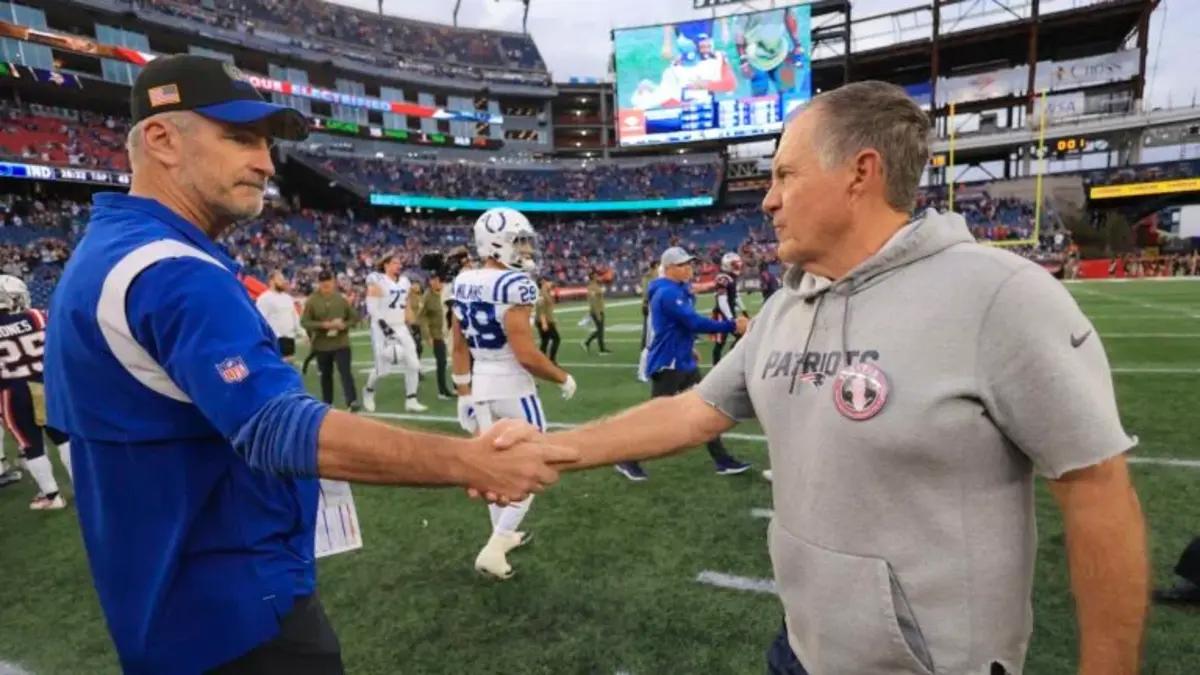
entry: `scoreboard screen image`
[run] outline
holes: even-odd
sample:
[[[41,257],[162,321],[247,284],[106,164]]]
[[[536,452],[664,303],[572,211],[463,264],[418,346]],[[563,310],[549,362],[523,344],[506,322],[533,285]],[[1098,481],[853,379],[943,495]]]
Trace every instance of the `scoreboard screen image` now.
[[[672,24],[614,30],[618,141],[621,146],[654,145],[758,136],[779,132],[788,114],[811,98],[811,7],[804,5]]]

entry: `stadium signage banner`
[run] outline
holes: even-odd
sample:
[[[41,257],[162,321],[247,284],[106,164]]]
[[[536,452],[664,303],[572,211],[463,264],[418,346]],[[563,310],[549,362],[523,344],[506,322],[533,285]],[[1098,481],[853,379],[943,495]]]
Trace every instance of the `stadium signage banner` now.
[[[70,89],[83,89],[82,83],[78,77],[72,74],[59,72],[20,64],[0,62],[0,77],[28,80],[44,84],[48,84]]]
[[[412,195],[373,193],[370,197],[370,203],[375,206],[384,206],[422,208],[445,210],[483,211],[493,208],[507,207],[526,212],[584,212],[607,211],[630,211],[691,208],[711,206],[714,202],[713,196],[706,196],[685,198],[579,202],[551,201],[542,202],[469,199],[459,199]]]
[[[618,29],[613,32],[616,83],[617,135],[621,146],[637,146],[759,136],[779,132],[789,114],[811,98],[812,81],[811,62],[812,46],[810,5],[802,5],[720,17],[704,18],[672,24]]]
[[[261,91],[283,95],[292,95],[344,106],[440,120],[475,122],[503,125],[502,115],[478,111],[451,110],[399,101],[388,101],[349,94],[303,84],[297,84],[242,72],[244,78]],[[61,34],[0,21],[0,36],[44,45],[57,49],[87,56],[110,58],[143,67],[160,55],[120,46],[101,44],[89,38]],[[70,86],[65,83],[57,83],[61,86]]]
[[[1151,195],[1171,194],[1185,192],[1200,191],[1200,178],[1186,178],[1181,179],[1113,185],[1094,186],[1089,189],[1089,199],[1105,199]]]
[[[437,133],[429,133],[413,130],[393,129],[338,120],[315,117],[309,117],[311,131],[382,140],[389,140],[411,144],[441,146],[455,146],[488,149],[496,149],[503,146],[502,140],[483,137],[466,137]]]
[[[1140,55],[1137,49],[1130,49],[1108,54],[1064,61],[1039,64],[1039,73],[1045,73],[1042,77],[1048,78],[1049,82],[1039,83],[1039,87],[1047,86],[1052,90],[1068,89],[1093,84],[1132,79],[1137,73],[1140,61]]]
[[[121,172],[87,168],[63,167],[35,164],[0,162],[0,178],[72,182],[111,185],[128,187],[130,183],[130,178],[129,174]]]
[[[939,106],[955,103],[979,101],[1007,97],[1023,93],[1027,87],[1028,73],[1028,66],[1023,65],[1012,68],[958,77],[938,78],[937,99]]]

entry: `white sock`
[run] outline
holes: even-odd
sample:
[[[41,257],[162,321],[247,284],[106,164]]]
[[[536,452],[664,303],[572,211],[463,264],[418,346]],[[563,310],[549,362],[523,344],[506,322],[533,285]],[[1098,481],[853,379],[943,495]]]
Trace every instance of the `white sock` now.
[[[488,506],[491,523],[493,530],[495,530],[500,518],[500,516],[504,509],[504,507],[494,504],[489,504]]]
[[[366,390],[373,392],[376,384],[379,378],[377,369],[373,368],[369,372],[366,384]]]
[[[42,494],[47,495],[51,495],[58,492],[59,488],[53,474],[53,469],[48,456],[43,455],[31,460],[26,460],[26,465],[29,471],[32,475]]]
[[[530,506],[533,499],[533,495],[531,495],[524,500],[514,503],[502,508],[496,523],[495,528],[495,533],[509,533],[517,531]]]
[[[419,368],[409,368],[404,371],[404,373],[406,388],[406,397],[413,398],[417,396],[419,382]]]
[[[59,456],[62,463],[68,474],[69,479],[73,484],[73,471],[70,452],[70,442],[65,442],[58,446]]]

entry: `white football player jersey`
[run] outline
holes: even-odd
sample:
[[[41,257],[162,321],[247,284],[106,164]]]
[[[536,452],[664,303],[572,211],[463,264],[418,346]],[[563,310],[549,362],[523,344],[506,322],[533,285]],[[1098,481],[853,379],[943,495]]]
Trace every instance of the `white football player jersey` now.
[[[481,268],[462,271],[453,282],[454,311],[474,361],[472,376],[472,394],[476,400],[483,401],[523,397],[537,392],[534,379],[517,360],[509,343],[504,324],[504,317],[512,306],[533,306],[538,298],[538,287],[528,274],[519,271]]]
[[[367,279],[368,284],[376,286],[382,292],[382,296],[379,300],[379,317],[395,328],[401,329],[406,327],[406,321],[405,310],[411,288],[411,281],[402,274],[394,281],[384,273],[374,272],[369,275]]]

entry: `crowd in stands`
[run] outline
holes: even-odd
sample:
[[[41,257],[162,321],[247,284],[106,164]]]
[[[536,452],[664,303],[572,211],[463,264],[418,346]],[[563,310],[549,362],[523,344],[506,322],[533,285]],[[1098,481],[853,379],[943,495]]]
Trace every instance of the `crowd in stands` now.
[[[271,39],[287,39],[290,44],[384,66],[394,66],[438,75],[519,81],[540,84],[549,84],[546,65],[531,37],[527,35],[456,27],[400,18],[320,0],[213,0],[200,4],[176,0],[146,0],[144,6],[159,12],[235,31],[258,34]],[[513,71],[508,77],[503,71]]]
[[[75,240],[82,231],[90,213],[89,205],[71,201],[45,201],[37,199],[19,199],[12,195],[0,195],[0,273],[16,276],[26,282],[35,305],[44,307],[69,255]]]
[[[1029,240],[1033,238],[1035,211],[1034,201],[1015,197],[994,197],[989,193],[985,183],[956,191],[954,210],[962,215],[976,240],[1001,242]],[[929,208],[944,212],[950,207],[946,187],[925,187],[918,192],[916,207],[913,212],[918,214]],[[1044,200],[1041,216],[1042,226],[1039,230],[1039,238],[1050,236],[1038,245],[1051,245],[1055,240],[1052,235],[1065,229],[1059,221],[1050,200]]]
[[[128,161],[125,148],[128,125],[127,120],[84,111],[37,105],[22,105],[0,98],[0,156],[9,159],[38,163],[88,168],[128,171]]]
[[[311,288],[320,269],[334,269],[347,288],[360,288],[382,256],[397,251],[414,273],[421,255],[429,250],[447,250],[459,245],[470,245],[473,217],[409,215],[369,220],[357,217],[351,210],[343,213],[304,211],[291,213],[278,209],[267,212],[258,221],[228,234],[224,241],[248,273],[264,277],[273,269],[282,269],[302,289]],[[561,286],[584,286],[591,270],[612,271],[612,292],[634,293],[641,277],[668,245],[683,245],[713,264],[728,250],[741,250],[748,263],[775,262],[773,248],[764,244],[770,230],[758,209],[735,209],[698,216],[673,217],[638,215],[586,220],[556,217],[534,220],[539,235],[540,273]]]
[[[660,252],[669,246],[682,246],[698,255],[702,280],[715,274],[720,257],[729,250],[740,252],[752,279],[764,265],[777,275],[781,272],[769,221],[756,206],[655,215],[645,213],[579,217],[558,215],[532,216],[539,235],[540,275],[563,287],[582,287],[594,269],[610,274],[610,290],[615,294],[636,294],[643,274],[654,267]],[[410,275],[421,279],[418,262],[423,253],[470,244],[474,214],[421,213],[359,214],[352,211],[316,211],[273,204],[257,219],[233,229],[221,241],[248,274],[264,279],[274,270],[283,270],[301,294],[313,290],[319,271],[333,270],[346,291],[360,296],[367,277],[386,253],[399,253]],[[90,212],[87,203],[21,198],[0,195],[0,272],[21,277],[29,286],[35,303],[44,306],[75,241],[81,235]],[[1064,253],[1074,248],[1068,231],[1054,228],[1042,233],[1039,243],[1010,250],[1058,268],[1076,259]],[[1127,273],[1131,276],[1197,273],[1200,257],[1195,255],[1155,267],[1148,264]],[[993,216],[1022,208],[999,201],[978,211]]]
[[[396,158],[324,157],[317,155],[301,155],[325,170],[359,184],[372,193],[447,196],[464,198],[541,201],[581,201],[716,196],[721,176],[721,166],[715,161],[683,164],[675,161],[656,162],[634,165],[587,163],[578,168],[515,168],[486,163],[413,161]]]

